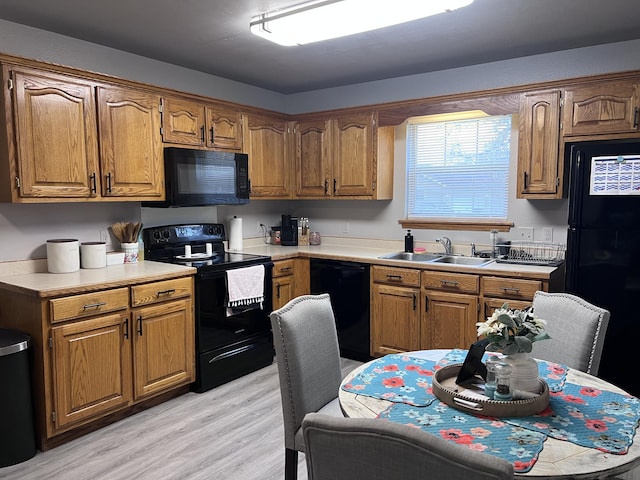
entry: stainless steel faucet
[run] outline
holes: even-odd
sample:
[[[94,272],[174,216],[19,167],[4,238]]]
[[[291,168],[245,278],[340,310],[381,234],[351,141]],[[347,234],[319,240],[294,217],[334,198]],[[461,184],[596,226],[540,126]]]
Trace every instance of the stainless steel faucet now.
[[[445,250],[445,254],[450,255],[452,254],[452,244],[450,238],[444,236],[440,238],[436,238],[436,242],[442,244]]]

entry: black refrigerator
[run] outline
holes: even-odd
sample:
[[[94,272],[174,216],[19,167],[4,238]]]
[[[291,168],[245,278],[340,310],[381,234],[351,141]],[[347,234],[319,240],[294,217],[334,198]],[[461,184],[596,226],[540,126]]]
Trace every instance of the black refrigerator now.
[[[622,388],[635,396],[640,396],[640,379],[636,373],[639,364],[640,336],[640,139],[623,141],[580,142],[568,145],[566,151],[570,161],[569,210],[566,262],[566,290],[597,306],[608,309],[611,314],[604,345],[602,359],[598,376]]]

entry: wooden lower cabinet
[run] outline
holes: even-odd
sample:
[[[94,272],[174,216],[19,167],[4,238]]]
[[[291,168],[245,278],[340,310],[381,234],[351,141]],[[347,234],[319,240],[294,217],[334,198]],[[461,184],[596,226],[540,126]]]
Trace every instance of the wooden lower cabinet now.
[[[478,296],[428,291],[425,295],[425,305],[421,327],[421,349],[461,348],[466,350],[476,339],[476,327],[478,307]]]
[[[134,395],[136,399],[160,392],[172,386],[191,382],[195,375],[194,362],[194,323],[192,313],[192,303],[190,299],[177,301],[137,309],[132,315],[134,358]]]
[[[0,288],[0,303],[3,307],[0,327],[19,330],[31,336],[33,360],[33,398],[38,448],[45,450],[175,395],[195,380],[195,331],[193,300],[193,276],[128,285],[120,283],[117,288],[89,291],[81,286],[78,291],[47,298]]]
[[[420,315],[419,308],[420,294],[419,289],[407,287],[379,284],[373,284],[372,335],[372,355],[377,356],[414,350],[418,350],[420,345]]]
[[[61,325],[52,329],[53,344],[52,357],[53,361],[54,409],[53,419],[57,428],[64,428],[71,424],[88,419],[115,408],[128,405],[132,400],[131,365],[131,342],[128,330],[127,312],[124,312]]]
[[[286,305],[291,300],[299,296],[310,293],[310,266],[308,258],[295,258],[274,262],[272,277],[272,307],[274,311]]]
[[[377,356],[414,350],[459,348],[466,349],[477,340],[477,322],[483,321],[507,301],[510,308],[524,308],[530,306],[536,290],[555,291],[560,289],[564,273],[561,268],[546,279],[524,278],[516,273],[513,277],[473,273],[400,268],[374,265],[371,271],[371,356]]]

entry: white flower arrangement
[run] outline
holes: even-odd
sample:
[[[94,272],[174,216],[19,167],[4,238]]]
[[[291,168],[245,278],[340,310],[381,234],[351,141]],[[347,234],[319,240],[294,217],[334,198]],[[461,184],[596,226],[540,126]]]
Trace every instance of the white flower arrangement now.
[[[547,321],[535,317],[532,306],[522,310],[510,309],[506,302],[502,307],[495,310],[492,316],[485,321],[476,323],[478,337],[486,336],[489,341],[485,351],[501,352],[506,355],[517,353],[530,353],[534,342],[551,338],[545,330]]]

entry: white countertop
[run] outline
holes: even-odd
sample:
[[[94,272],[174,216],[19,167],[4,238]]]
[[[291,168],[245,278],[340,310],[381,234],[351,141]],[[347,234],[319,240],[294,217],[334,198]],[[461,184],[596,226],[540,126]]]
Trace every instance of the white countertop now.
[[[22,293],[32,294],[42,297],[48,297],[58,295],[132,284],[178,277],[186,275],[195,274],[196,268],[179,265],[149,261],[142,261],[138,263],[113,265],[104,268],[90,269],[81,269],[75,272],[59,274],[43,272],[37,272],[0,276],[0,287]]]

